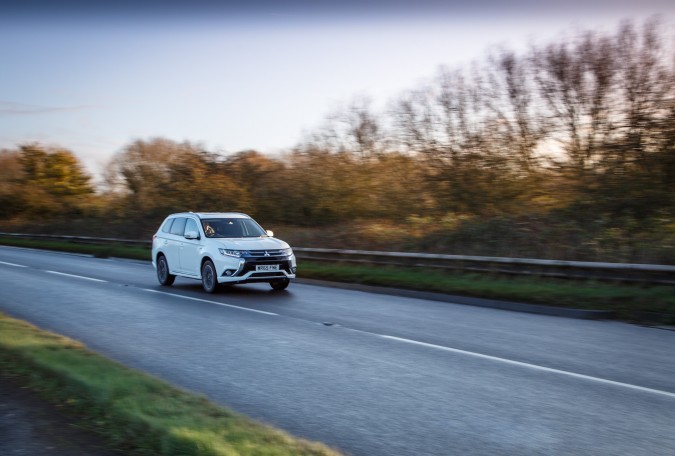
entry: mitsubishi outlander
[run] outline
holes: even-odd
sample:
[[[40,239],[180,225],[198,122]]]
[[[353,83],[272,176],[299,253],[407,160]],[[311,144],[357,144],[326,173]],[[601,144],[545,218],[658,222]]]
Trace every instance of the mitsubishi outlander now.
[[[296,260],[292,250],[287,243],[273,237],[273,232],[264,230],[252,218],[245,214],[235,212],[213,213],[188,213],[169,214],[153,237],[152,252],[152,262],[156,270],[159,283],[166,286],[171,286],[177,276],[201,280],[204,290],[210,294],[218,290],[220,284],[237,284],[259,282],[268,282],[274,290],[284,290],[295,277],[296,269]]]

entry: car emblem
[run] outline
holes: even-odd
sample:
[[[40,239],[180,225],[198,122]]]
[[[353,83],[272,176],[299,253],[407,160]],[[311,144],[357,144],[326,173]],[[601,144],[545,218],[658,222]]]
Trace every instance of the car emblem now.
[[[264,256],[267,257],[271,256],[270,255],[266,250]]]

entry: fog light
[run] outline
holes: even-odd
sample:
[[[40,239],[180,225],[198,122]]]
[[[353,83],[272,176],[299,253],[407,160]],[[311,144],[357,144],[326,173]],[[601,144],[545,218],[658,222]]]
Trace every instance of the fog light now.
[[[224,273],[225,276],[231,276],[235,271],[236,270],[229,269],[227,270],[225,270]]]
[[[297,267],[291,267],[290,269],[293,274],[295,274],[297,269]]]

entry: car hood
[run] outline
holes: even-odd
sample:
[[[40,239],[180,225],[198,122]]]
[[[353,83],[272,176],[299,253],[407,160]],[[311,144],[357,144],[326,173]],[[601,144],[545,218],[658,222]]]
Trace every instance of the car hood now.
[[[249,238],[227,239],[218,239],[218,243],[224,248],[230,250],[272,250],[289,248],[289,245],[285,242],[272,237],[265,237],[261,238]]]

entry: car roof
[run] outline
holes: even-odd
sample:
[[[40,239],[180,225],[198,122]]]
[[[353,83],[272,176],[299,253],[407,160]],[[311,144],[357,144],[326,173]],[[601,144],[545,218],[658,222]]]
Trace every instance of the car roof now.
[[[246,214],[238,212],[185,212],[179,213],[171,214],[171,217],[180,216],[197,215],[200,219],[205,218],[251,218]]]

